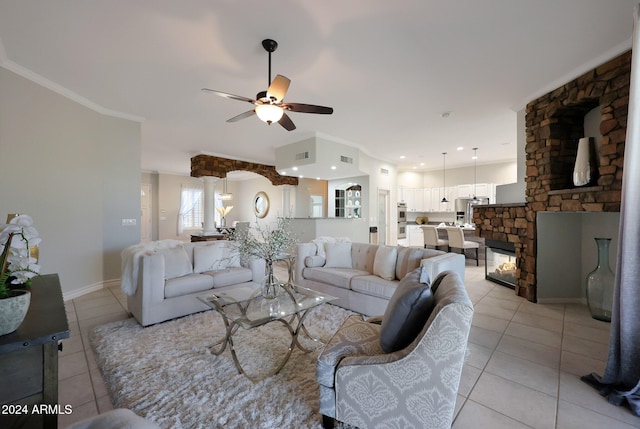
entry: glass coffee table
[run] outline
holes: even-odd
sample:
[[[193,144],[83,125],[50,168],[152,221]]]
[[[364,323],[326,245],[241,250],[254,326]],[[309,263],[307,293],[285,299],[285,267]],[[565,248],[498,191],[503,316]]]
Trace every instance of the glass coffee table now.
[[[235,365],[239,372],[253,381],[258,381],[264,378],[277,374],[284,366],[293,352],[294,346],[306,352],[314,350],[306,348],[299,343],[298,338],[301,331],[315,342],[322,344],[319,339],[314,337],[309,333],[304,325],[304,321],[309,311],[319,305],[338,299],[334,297],[316,291],[292,284],[283,285],[277,297],[273,299],[266,299],[261,295],[259,287],[239,287],[224,291],[217,291],[197,298],[215,310],[222,316],[226,329],[226,334],[220,345],[216,350],[216,345],[211,346],[212,353],[216,355],[222,354],[228,345]],[[233,337],[239,327],[248,330],[265,325],[271,322],[280,322],[287,328],[291,336],[291,341],[286,354],[282,361],[273,372],[259,377],[251,376],[244,370],[237,357],[233,341]]]

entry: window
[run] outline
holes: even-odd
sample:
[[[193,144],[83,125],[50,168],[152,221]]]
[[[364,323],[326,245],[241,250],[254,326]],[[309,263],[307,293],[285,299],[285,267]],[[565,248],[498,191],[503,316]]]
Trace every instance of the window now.
[[[181,219],[180,224],[183,229],[201,229],[204,220],[203,205],[203,192],[202,188],[183,186],[181,193],[181,200],[180,213]]]

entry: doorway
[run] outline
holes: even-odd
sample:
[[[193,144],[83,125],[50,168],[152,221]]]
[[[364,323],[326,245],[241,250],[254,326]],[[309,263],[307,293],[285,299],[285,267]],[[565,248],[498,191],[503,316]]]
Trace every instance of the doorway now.
[[[389,228],[388,226],[390,222],[389,215],[390,217],[389,203],[390,205],[390,191],[383,189],[378,189],[378,206],[377,210],[378,214],[378,244],[384,245],[390,241],[389,234]]]

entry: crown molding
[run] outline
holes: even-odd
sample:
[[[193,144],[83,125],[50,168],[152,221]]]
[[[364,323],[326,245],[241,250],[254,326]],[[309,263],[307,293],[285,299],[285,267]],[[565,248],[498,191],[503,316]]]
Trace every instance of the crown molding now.
[[[22,77],[48,89],[85,107],[104,115],[141,123],[146,119],[143,117],[108,109],[82,96],[67,88],[60,85],[9,59],[1,39],[0,40],[0,67],[4,68],[17,74]]]

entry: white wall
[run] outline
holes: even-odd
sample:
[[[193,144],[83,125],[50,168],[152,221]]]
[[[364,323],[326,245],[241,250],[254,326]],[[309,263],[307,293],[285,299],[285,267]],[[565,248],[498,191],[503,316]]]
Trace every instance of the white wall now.
[[[517,176],[517,162],[505,162],[507,163],[483,164],[477,164],[476,183],[485,183],[504,184],[516,182]],[[398,186],[420,188],[442,187],[443,183],[443,170],[434,170],[422,172],[406,171],[398,173]],[[453,186],[474,183],[474,166],[446,169],[446,186]]]
[[[99,114],[5,69],[0,68],[0,194],[0,221],[4,221],[7,213],[25,213],[32,216],[43,241],[40,247],[41,273],[59,273],[65,298],[76,296],[84,290],[100,287],[107,281],[120,278],[120,251],[129,245],[140,242],[140,124]],[[123,218],[137,219],[137,225],[124,227],[120,224]]]
[[[521,109],[517,114],[516,118],[517,126],[517,158],[516,171],[517,169],[516,180],[512,183],[504,184],[496,187],[496,204],[519,203],[526,201],[526,184],[525,180],[526,174],[526,154],[525,150],[526,142],[526,113],[525,109]]]
[[[619,223],[620,213],[582,212],[538,212],[537,217],[537,298],[539,303],[570,302],[586,302],[586,277],[597,265],[597,247],[594,240],[595,237],[611,238],[609,258],[610,268],[615,272],[617,252]]]

